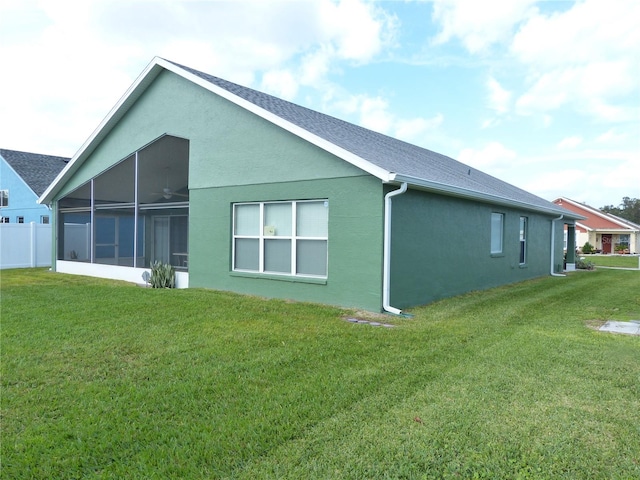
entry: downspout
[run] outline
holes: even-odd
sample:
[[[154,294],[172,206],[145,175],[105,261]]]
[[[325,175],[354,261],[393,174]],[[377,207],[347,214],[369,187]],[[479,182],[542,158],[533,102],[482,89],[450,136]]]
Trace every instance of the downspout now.
[[[390,293],[391,247],[391,223],[392,197],[403,194],[407,191],[407,184],[405,181],[399,189],[390,192],[385,195],[384,218],[383,260],[383,310],[396,315],[401,315],[401,310],[390,305]]]
[[[555,222],[563,219],[565,215],[560,215],[558,218],[552,219],[551,224],[551,259],[550,272],[551,276],[558,277],[564,277],[567,275],[559,274],[554,272],[555,250]]]

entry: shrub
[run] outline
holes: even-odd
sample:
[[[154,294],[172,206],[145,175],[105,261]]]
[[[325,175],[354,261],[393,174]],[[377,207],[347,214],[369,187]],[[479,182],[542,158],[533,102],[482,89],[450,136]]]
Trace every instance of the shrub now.
[[[578,269],[593,270],[594,268],[594,263],[581,258],[576,261],[576,268]]]
[[[163,263],[159,261],[154,261],[151,266],[151,274],[149,282],[153,288],[175,288],[175,271],[172,265]]]
[[[595,250],[595,248],[588,242],[586,242],[582,248],[582,253],[586,254],[590,254],[594,252]]]

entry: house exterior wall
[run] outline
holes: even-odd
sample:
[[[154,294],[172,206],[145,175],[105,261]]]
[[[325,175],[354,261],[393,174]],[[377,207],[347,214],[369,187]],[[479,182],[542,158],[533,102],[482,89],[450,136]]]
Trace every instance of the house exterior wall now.
[[[9,217],[9,223],[17,223],[17,217],[20,216],[24,217],[24,223],[41,223],[41,216],[51,216],[51,211],[48,206],[37,204],[38,197],[24,181],[4,159],[0,158],[0,190],[9,190],[9,207],[0,207],[0,216]]]
[[[394,198],[393,203],[391,289],[391,303],[394,307],[403,308],[431,302],[438,299],[475,290],[479,290],[541,276],[548,275],[551,269],[550,245],[551,239],[551,217],[524,211],[413,190],[409,190],[406,194]],[[491,212],[504,213],[503,254],[492,255],[490,251]],[[559,223],[555,226],[554,271],[562,272],[563,256],[563,226]],[[520,244],[519,233],[520,215],[528,218],[527,239],[527,258],[525,266],[519,264]]]
[[[216,95],[168,71],[163,71],[78,169],[57,195],[59,199],[124,158],[165,133],[189,140],[189,188],[190,192],[189,235],[189,286],[221,289],[272,297],[288,298],[380,310],[381,302],[383,197],[381,183],[366,173],[329,153]],[[313,280],[231,272],[232,228],[232,204],[236,202],[293,200],[328,199],[329,205],[328,275],[327,280]]]
[[[373,311],[381,310],[382,258],[382,185],[372,177],[362,176],[328,179],[208,188],[191,191],[190,257],[198,262],[190,262],[190,286],[212,288],[272,297],[287,298],[361,308]],[[290,199],[328,199],[329,208],[328,272],[326,280],[236,272],[232,272],[232,205],[237,202],[286,200]]]

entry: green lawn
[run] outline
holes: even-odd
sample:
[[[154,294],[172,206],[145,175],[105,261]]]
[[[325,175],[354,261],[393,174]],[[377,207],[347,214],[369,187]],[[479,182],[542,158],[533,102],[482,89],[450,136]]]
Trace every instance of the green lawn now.
[[[1,272],[1,477],[5,479],[165,479],[169,478],[290,479],[536,478],[611,479],[640,478],[640,337],[603,333],[594,329],[607,319],[640,319],[640,272],[617,270],[578,271],[564,278],[550,277],[445,300],[412,311],[414,318],[383,317],[396,328],[349,323],[343,318],[355,313],[329,307],[264,299],[205,290],[153,290],[108,281],[50,273],[41,269]]]
[[[633,268],[639,268],[639,257],[636,255],[581,255],[578,257],[582,257],[598,266],[616,267]]]

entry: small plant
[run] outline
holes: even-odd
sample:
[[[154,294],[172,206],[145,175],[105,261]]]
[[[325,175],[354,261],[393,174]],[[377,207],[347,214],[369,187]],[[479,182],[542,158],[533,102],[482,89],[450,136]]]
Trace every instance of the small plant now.
[[[620,254],[627,253],[628,245],[624,244],[619,244],[615,246],[614,251]]]
[[[589,242],[586,242],[582,248],[582,253],[585,254],[589,254],[594,253],[595,249]]]
[[[151,265],[151,275],[149,279],[149,282],[153,288],[175,288],[175,271],[172,265],[163,263],[159,261],[154,261]]]
[[[581,258],[576,261],[576,269],[593,270],[594,268],[594,263],[586,260],[582,258]]]

